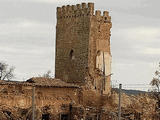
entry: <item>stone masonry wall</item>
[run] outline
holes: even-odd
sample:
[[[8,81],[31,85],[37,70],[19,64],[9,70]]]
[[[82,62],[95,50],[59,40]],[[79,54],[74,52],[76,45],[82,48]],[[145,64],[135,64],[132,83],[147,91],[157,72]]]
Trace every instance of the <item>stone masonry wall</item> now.
[[[85,81],[84,80],[86,72],[86,68],[88,67],[88,46],[89,38],[90,20],[90,16],[92,8],[92,4],[88,4],[88,7],[85,3],[81,5],[79,4],[71,6],[64,6],[61,8],[57,7],[57,17],[56,36],[56,67],[55,72],[56,78],[59,78],[67,82],[81,83]]]
[[[50,105],[63,104],[68,104],[72,102],[77,103],[79,103],[79,93],[77,88],[63,88],[45,87],[36,87],[35,90],[35,101],[36,107],[42,107]],[[12,85],[1,85],[0,88],[0,105],[8,106],[10,108],[18,107],[19,108],[28,108],[32,106],[32,86],[13,85]]]
[[[101,11],[97,10],[94,14],[94,3],[89,3],[87,4],[83,3],[79,4],[70,6],[69,5],[60,7],[57,8],[57,15],[56,38],[56,60],[55,77],[67,82],[78,83],[87,83],[89,80],[93,87],[91,87],[99,91],[110,91],[110,83],[111,65],[111,61],[110,40],[111,18],[106,10],[101,16]],[[102,56],[104,53],[105,69],[105,80],[103,77],[103,60]],[[101,52],[100,60],[97,58]],[[97,67],[97,65],[100,66],[101,67]]]

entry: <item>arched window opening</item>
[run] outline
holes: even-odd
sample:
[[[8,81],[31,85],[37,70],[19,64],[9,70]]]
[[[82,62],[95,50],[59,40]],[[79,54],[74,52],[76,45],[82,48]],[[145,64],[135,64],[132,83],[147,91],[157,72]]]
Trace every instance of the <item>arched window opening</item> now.
[[[74,55],[74,51],[72,50],[71,49],[69,56],[71,60],[74,60],[75,59]]]
[[[97,52],[97,56],[100,56],[101,52],[99,49]]]

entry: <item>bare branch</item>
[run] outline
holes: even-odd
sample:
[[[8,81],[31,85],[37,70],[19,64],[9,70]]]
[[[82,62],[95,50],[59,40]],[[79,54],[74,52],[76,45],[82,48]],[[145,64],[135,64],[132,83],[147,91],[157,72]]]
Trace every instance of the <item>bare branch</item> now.
[[[15,67],[12,67],[8,68],[8,65],[6,63],[2,62],[0,62],[0,80],[12,80],[10,79],[14,78],[14,74],[13,74]]]
[[[52,78],[51,72],[52,73],[49,69],[47,72],[43,74],[43,77],[48,78]]]

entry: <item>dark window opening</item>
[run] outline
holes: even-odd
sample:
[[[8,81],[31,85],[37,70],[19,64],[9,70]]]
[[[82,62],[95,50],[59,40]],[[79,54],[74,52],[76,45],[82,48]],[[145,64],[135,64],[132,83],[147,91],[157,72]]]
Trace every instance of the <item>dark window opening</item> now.
[[[92,117],[86,117],[86,120],[93,120]]]
[[[9,111],[3,111],[3,113],[5,113],[9,116],[11,116],[11,112]]]
[[[74,52],[75,51],[71,50],[69,56],[72,61],[75,57],[74,56]]]
[[[42,120],[49,120],[50,115],[48,114],[42,114]]]
[[[61,120],[68,120],[69,119],[69,115],[67,114],[62,114],[61,116]]]
[[[101,52],[99,49],[97,52],[97,56],[100,56]]]

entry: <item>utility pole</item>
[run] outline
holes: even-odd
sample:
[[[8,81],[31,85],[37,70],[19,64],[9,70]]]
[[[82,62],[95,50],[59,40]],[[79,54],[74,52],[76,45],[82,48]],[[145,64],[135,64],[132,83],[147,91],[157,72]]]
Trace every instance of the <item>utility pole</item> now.
[[[119,84],[119,99],[118,112],[118,120],[121,120],[121,94],[122,84]]]
[[[32,120],[35,120],[35,86],[33,86],[32,91]]]
[[[106,86],[105,87],[106,82],[106,78],[105,71],[106,73],[105,62],[105,56],[103,51],[103,74],[104,78],[103,83],[103,90],[105,90],[105,88]]]

